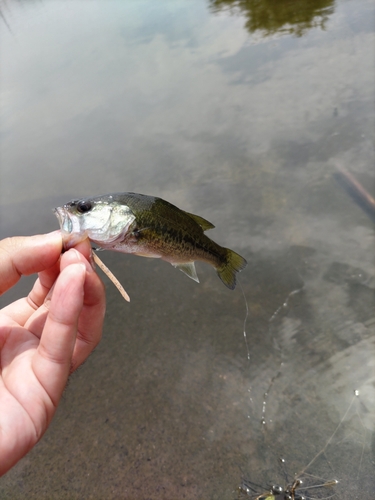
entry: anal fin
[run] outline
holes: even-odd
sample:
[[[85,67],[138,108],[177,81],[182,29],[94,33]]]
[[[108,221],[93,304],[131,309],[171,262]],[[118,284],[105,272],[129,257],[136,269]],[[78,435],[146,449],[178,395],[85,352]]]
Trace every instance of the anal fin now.
[[[187,263],[182,263],[176,264],[172,263],[172,265],[180,270],[190,278],[199,283],[199,280],[196,271],[194,262],[189,262]]]

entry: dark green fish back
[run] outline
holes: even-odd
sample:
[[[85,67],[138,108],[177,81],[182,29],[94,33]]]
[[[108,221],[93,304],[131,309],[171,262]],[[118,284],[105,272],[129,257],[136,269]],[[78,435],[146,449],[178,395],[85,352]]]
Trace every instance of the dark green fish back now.
[[[112,195],[113,200],[126,205],[131,209],[135,216],[138,227],[142,229],[146,228],[151,230],[156,229],[165,236],[169,235],[175,237],[176,241],[184,237],[184,239],[195,238],[199,241],[202,236],[208,240],[212,241],[204,235],[204,231],[215,227],[214,225],[202,217],[183,211],[174,205],[160,198],[134,193],[121,193]]]
[[[145,254],[142,249],[153,249],[156,254],[160,253],[164,259],[181,268],[181,264],[202,260],[214,266],[222,282],[230,289],[234,289],[236,285],[236,273],[244,269],[247,264],[246,260],[232,250],[222,247],[205,235],[204,231],[214,228],[213,224],[201,217],[184,211],[172,204],[160,198],[134,193],[117,193],[108,196],[108,201],[127,205],[136,217],[132,230],[139,233],[139,255]]]
[[[134,193],[120,193],[116,195],[113,195],[113,199],[129,206],[136,216],[138,218],[146,215],[152,214],[153,217],[157,217],[160,221],[164,219],[166,223],[175,225],[185,229],[197,230],[197,223],[203,231],[214,228],[214,225],[202,217],[184,211],[172,204],[160,198]],[[189,220],[192,219],[193,223]]]

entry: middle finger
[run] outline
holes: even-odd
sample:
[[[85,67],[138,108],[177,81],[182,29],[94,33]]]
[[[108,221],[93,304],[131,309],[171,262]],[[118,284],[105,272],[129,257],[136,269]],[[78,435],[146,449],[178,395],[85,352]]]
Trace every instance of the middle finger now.
[[[59,262],[48,270],[46,270],[39,273],[38,278],[35,282],[32,289],[27,297],[24,297],[3,308],[1,312],[19,324],[19,325],[24,326],[26,322],[43,304],[46,297],[57,278],[59,271]]]

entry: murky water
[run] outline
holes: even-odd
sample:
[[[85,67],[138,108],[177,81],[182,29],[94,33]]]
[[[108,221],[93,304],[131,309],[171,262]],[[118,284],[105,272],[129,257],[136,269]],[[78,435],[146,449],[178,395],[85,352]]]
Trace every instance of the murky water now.
[[[1,237],[50,231],[59,227],[51,208],[73,198],[117,191],[133,191],[160,196],[215,223],[212,238],[244,255],[250,263],[240,279],[250,309],[246,327],[249,356],[242,329],[246,310],[241,288],[231,293],[220,282],[211,267],[198,265],[199,285],[164,262],[108,253],[100,255],[132,296],[128,305],[107,280],[108,309],[102,344],[72,379],[52,426],[35,449],[0,481],[1,498],[52,498],[223,499],[246,498],[238,489],[244,479],[265,488],[292,480],[294,473],[313,473],[315,484],[337,478],[337,487],[310,490],[310,498],[373,499],[375,447],[374,225],[366,213],[355,203],[334,177],[338,165],[348,170],[374,196],[374,9],[371,0],[286,2],[168,1],[13,2],[1,1],[2,118],[1,123]],[[3,304],[28,291],[32,278],[25,279],[2,299]]]

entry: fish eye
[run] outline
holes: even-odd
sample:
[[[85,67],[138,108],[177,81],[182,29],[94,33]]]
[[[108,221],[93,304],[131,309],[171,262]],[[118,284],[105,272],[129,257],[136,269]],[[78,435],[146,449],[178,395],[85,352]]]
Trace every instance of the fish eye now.
[[[81,201],[77,203],[77,209],[79,213],[85,213],[91,210],[92,206],[92,203],[89,201]]]

